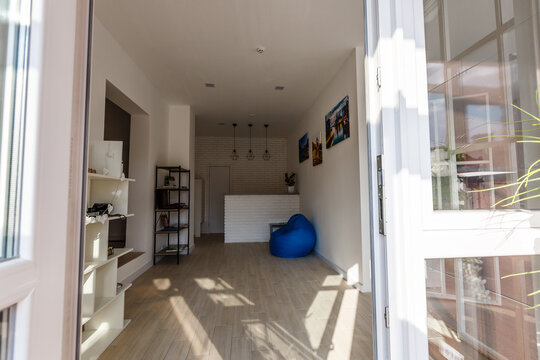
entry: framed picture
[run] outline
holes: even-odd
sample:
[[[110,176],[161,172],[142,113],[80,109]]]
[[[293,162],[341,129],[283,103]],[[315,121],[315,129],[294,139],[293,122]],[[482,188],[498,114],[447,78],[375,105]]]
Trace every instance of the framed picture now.
[[[300,138],[299,143],[299,162],[301,163],[306,160],[309,159],[309,140],[308,133],[306,133]]]
[[[326,137],[326,148],[328,149],[342,141],[350,137],[349,107],[349,98],[347,94],[325,117]]]
[[[318,137],[317,135],[312,143],[312,152],[313,166],[316,166],[322,164],[322,139],[320,131],[318,135]]]

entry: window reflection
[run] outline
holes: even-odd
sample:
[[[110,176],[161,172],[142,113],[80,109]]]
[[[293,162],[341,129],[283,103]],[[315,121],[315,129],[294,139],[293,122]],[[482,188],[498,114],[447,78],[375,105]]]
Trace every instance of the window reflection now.
[[[540,194],[540,164],[529,169],[540,157],[540,121],[534,118],[540,116],[537,101],[537,90],[540,86],[540,51],[538,22],[539,0],[480,0],[472,2],[464,0],[424,0],[432,172],[433,208],[437,210],[453,210],[503,208],[521,208],[540,209],[540,198],[531,195]],[[532,173],[526,186],[512,185],[521,180],[528,171],[539,169],[539,175]]]
[[[539,359],[540,343],[537,335],[540,331],[540,297],[535,292],[540,289],[540,274],[534,270],[540,268],[540,256],[508,256],[500,257],[445,259],[431,259],[426,261],[426,276],[429,352],[432,359],[445,359],[444,354],[452,353],[465,359],[523,359],[528,360]]]
[[[0,311],[0,360],[7,360],[12,358],[12,348],[13,326],[13,321],[14,317],[15,307],[11,307]]]

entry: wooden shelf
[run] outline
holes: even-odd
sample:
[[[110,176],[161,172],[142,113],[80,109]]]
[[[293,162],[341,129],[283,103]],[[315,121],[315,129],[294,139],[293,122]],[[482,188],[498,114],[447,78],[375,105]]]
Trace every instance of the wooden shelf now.
[[[189,246],[191,217],[190,210],[191,183],[190,170],[185,169],[180,166],[163,166],[157,165],[155,171],[155,197],[154,202],[157,208],[154,209],[153,265],[156,265],[156,257],[177,255],[177,264],[179,264],[179,255],[180,253],[189,255],[190,250]],[[170,220],[165,224],[170,226],[159,229],[159,219],[164,216],[169,217],[176,215],[176,220],[174,226]],[[164,244],[164,237],[158,236],[166,233],[167,237],[166,249],[175,249],[172,251],[165,251]],[[170,177],[174,177],[174,182],[170,182]],[[178,198],[173,200],[171,204],[171,196]],[[187,173],[189,176],[182,176],[182,173]],[[168,196],[168,201],[163,197]],[[187,241],[184,239],[187,235]],[[185,246],[181,243],[187,243]]]
[[[178,250],[172,251],[168,251],[162,250],[153,254],[156,256],[175,256],[180,252],[187,250],[188,246],[184,244],[185,245],[180,245],[180,247]]]
[[[110,169],[111,173],[107,175],[87,172],[87,188],[85,199],[85,208],[90,207],[97,203],[110,203],[113,207],[113,213],[102,222],[93,217],[86,216],[86,221],[84,245],[85,261],[83,265],[83,283],[81,307],[81,326],[82,333],[80,346],[81,360],[96,360],[114,340],[130,321],[125,319],[125,293],[132,285],[125,283],[121,289],[117,289],[119,258],[132,252],[133,248],[116,248],[108,255],[109,246],[114,240],[109,237],[110,227],[128,224],[119,220],[135,216],[128,211],[129,189],[135,179],[119,176],[110,176],[110,174],[121,174],[123,168],[122,161],[122,141],[91,141],[89,145],[88,164],[88,169]]]
[[[95,302],[95,310],[93,314],[89,316],[83,317],[82,316],[81,325],[82,325],[86,324],[90,319],[101,311],[114,301],[121,294],[128,290],[132,285],[130,282],[129,284],[125,285],[120,289],[117,289],[117,294],[113,297],[96,297]]]
[[[83,331],[82,335],[81,354],[81,359],[97,359],[122,331],[127,327],[131,320],[124,320],[123,327],[119,329],[113,328],[106,328],[94,330]]]
[[[176,166],[159,166],[159,165],[155,167],[160,170],[167,170],[171,172],[176,172],[189,173],[190,171],[186,169]]]
[[[113,249],[113,255],[108,256],[107,260],[102,261],[98,261],[86,262],[84,265],[84,269],[83,273],[86,274],[112,261],[117,258],[130,252],[133,251],[133,248],[121,248],[119,249]]]
[[[189,188],[171,187],[162,186],[160,187],[156,187],[156,190],[164,190],[181,191],[187,191],[191,190]]]
[[[133,251],[119,257],[118,260],[118,268],[122,267],[123,266],[144,254],[144,252],[139,252]]]
[[[190,228],[189,227],[189,225],[185,224],[184,224],[179,227],[175,229],[171,228],[168,230],[160,230],[156,231],[156,234],[169,234],[176,233],[184,229]]]
[[[180,210],[188,210],[189,208],[189,206],[183,206],[185,207],[180,207],[168,209],[155,209],[155,212],[178,212]]]
[[[135,179],[129,178],[122,178],[114,177],[106,175],[92,173],[88,173],[88,178],[91,180],[99,180],[118,181],[122,181],[135,182]]]

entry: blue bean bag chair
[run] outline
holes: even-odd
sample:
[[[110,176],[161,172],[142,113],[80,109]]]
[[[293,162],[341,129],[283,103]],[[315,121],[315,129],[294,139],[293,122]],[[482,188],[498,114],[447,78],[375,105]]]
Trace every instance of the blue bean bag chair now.
[[[271,234],[270,243],[270,251],[272,255],[285,258],[294,258],[306,256],[312,251],[315,245],[316,235],[314,227],[304,215],[300,214],[296,214],[291,217],[286,225]]]

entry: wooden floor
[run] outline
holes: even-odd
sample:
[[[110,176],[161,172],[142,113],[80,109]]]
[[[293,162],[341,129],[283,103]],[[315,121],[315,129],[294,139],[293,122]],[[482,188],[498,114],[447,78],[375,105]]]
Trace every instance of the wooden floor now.
[[[182,257],[180,266],[168,260],[155,266],[139,277],[127,292],[126,303],[126,317],[133,320],[100,358],[105,359],[176,359],[372,359],[372,336],[371,295],[361,293],[345,284],[338,275],[315,256],[298,259],[284,259],[273,257],[269,254],[267,243],[238,244],[223,244],[223,237],[210,236],[197,240],[195,251],[188,257]]]

